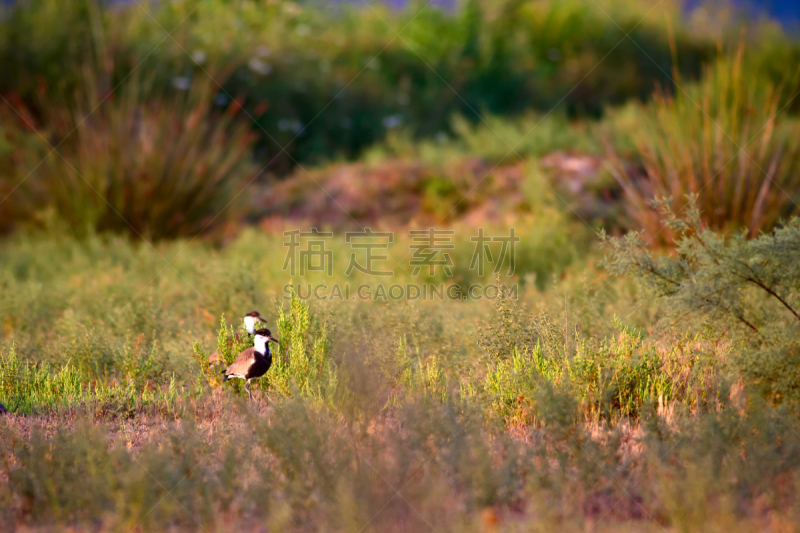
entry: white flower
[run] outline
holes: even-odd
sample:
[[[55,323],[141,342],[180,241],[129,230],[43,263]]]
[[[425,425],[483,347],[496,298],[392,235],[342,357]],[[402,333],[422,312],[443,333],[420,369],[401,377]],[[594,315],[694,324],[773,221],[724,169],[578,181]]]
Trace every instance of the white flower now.
[[[402,121],[402,115],[389,115],[391,116],[384,117],[382,121],[383,126],[388,129],[392,129],[397,127],[401,125]]]
[[[256,57],[253,58],[248,61],[248,67],[255,72],[261,75],[268,75],[272,69],[271,65],[267,63]]]
[[[296,119],[289,120],[287,119],[282,119],[278,122],[278,126],[281,131],[288,131],[290,130],[296,134],[301,132],[303,129],[303,123]]]
[[[199,50],[195,50],[192,54],[192,58],[195,62],[196,63],[200,65],[204,64],[207,58],[207,57],[206,53],[202,50],[197,49]]]
[[[172,78],[172,84],[176,89],[181,90],[188,90],[191,85],[191,78],[184,76],[181,76]]]

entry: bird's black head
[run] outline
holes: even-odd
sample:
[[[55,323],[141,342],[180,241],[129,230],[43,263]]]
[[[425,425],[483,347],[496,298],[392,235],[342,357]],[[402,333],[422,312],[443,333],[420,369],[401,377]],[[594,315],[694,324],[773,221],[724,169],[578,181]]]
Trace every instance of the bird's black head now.
[[[270,341],[274,342],[279,343],[277,339],[273,338],[270,331],[266,328],[262,328],[255,331],[254,346],[259,353],[265,354],[269,352],[267,346]]]
[[[251,311],[245,315],[244,320],[244,324],[245,328],[250,334],[254,334],[256,326],[259,322],[266,322],[260,315],[258,311]]]
[[[261,337],[267,340],[268,341],[279,343],[279,341],[272,336],[270,330],[265,328],[263,328],[255,331],[255,336],[257,337]]]
[[[247,317],[251,317],[257,319],[258,321],[265,322],[258,311],[250,311],[244,316]]]

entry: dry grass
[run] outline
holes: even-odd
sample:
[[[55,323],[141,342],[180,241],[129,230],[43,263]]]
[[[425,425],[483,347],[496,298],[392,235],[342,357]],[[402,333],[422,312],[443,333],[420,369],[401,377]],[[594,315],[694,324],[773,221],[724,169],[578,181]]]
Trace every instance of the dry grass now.
[[[728,411],[704,415],[691,423],[661,424],[660,417],[645,423],[610,428],[588,423],[536,431],[523,439],[482,424],[471,409],[421,400],[368,420],[355,422],[297,400],[266,403],[261,396],[249,405],[218,394],[187,404],[182,418],[143,414],[124,420],[93,419],[73,410],[34,418],[10,416],[0,421],[0,430],[7,454],[0,463],[0,501],[4,502],[3,520],[9,525],[37,530],[59,524],[78,530],[147,530],[169,522],[175,530],[269,530],[314,531],[331,526],[348,531],[411,531],[430,526],[438,531],[509,531],[525,529],[656,531],[666,527],[700,532],[729,523],[734,531],[785,531],[797,517],[794,456],[797,441],[779,415],[756,409],[743,417]],[[772,446],[773,459],[757,463],[740,455],[766,451],[766,439],[780,437],[783,450]],[[719,423],[726,428],[725,438],[715,437]],[[746,436],[749,432],[766,433],[764,438]],[[90,476],[73,476],[84,469]]]

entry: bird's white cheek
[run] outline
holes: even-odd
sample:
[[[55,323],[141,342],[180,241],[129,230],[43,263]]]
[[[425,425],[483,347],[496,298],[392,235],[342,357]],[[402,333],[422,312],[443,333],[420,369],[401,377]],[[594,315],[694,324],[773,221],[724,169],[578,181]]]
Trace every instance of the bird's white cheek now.
[[[267,354],[267,341],[266,337],[257,336],[254,341],[254,346],[257,351],[262,354]]]

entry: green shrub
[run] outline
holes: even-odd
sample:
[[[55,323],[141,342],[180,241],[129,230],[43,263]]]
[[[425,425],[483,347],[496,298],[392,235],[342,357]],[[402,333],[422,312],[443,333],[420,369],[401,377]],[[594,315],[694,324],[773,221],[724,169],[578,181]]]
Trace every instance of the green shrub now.
[[[11,412],[30,412],[35,408],[48,408],[59,402],[66,405],[79,401],[83,396],[84,390],[82,376],[74,366],[67,364],[55,373],[49,364],[33,365],[20,359],[14,346],[6,352],[0,353],[0,400]]]
[[[247,331],[243,323],[237,332],[227,323],[223,314],[220,318],[220,328],[217,337],[216,351],[219,364],[210,365],[209,353],[202,349],[199,342],[193,342],[193,358],[206,382],[210,385],[215,387],[223,384],[224,375],[222,371],[235,362],[240,353],[253,345],[253,338]],[[228,384],[239,393],[244,392],[244,383],[237,380],[233,380]]]
[[[653,199],[670,196],[673,209],[680,211],[688,194],[695,195],[702,219],[710,228],[730,232],[744,226],[752,237],[796,211],[795,197],[800,193],[800,150],[796,141],[800,132],[800,122],[788,115],[781,105],[782,95],[786,90],[743,68],[744,47],[743,43],[735,53],[719,60],[707,69],[701,82],[676,88],[674,96],[665,91],[656,92],[653,103],[641,108],[633,137],[644,173],[617,162],[615,172],[624,189],[628,203],[628,213],[635,229],[643,229],[647,238],[672,242],[673,234],[669,227],[662,227],[659,214],[651,205]],[[788,93],[795,93],[790,82]]]
[[[719,386],[717,375],[726,373],[724,360],[716,360],[712,363],[701,356],[705,348],[701,339],[687,339],[666,350],[658,350],[654,343],[645,341],[617,323],[620,328],[619,338],[581,339],[572,357],[548,357],[541,342],[524,349],[515,348],[512,357],[490,363],[483,386],[493,410],[510,426],[541,424],[547,420],[548,402],[555,401],[552,394],[570,399],[584,418],[615,421],[624,417],[637,419],[645,407],[666,406],[677,403],[692,408],[704,407],[718,400],[716,392]],[[701,344],[700,352],[683,348],[685,344]]]
[[[411,356],[406,336],[400,336],[396,349],[388,361],[383,361],[383,368],[393,388],[386,406],[399,405],[401,396],[399,390],[403,391],[405,397],[418,398],[432,398],[444,403],[450,397],[446,375],[442,366],[437,360],[435,355],[425,361],[417,354],[416,359]]]
[[[364,158],[375,159],[394,157],[415,158],[434,163],[457,161],[467,155],[484,159],[492,165],[508,164],[531,158],[541,157],[556,151],[565,151],[585,153],[599,153],[601,149],[595,122],[588,121],[584,123],[569,121],[564,113],[554,112],[546,115],[530,112],[520,116],[509,117],[485,114],[480,122],[475,123],[462,115],[454,115],[449,122],[449,136],[442,131],[433,139],[416,139],[409,129],[389,133],[384,141],[370,148]]]
[[[254,383],[257,388],[274,391],[283,396],[290,397],[296,392],[321,400],[330,400],[337,387],[337,374],[335,365],[331,358],[332,347],[327,324],[314,317],[309,304],[298,298],[292,289],[288,313],[281,306],[278,311],[276,335],[281,344],[271,344],[272,356],[272,365],[266,376]],[[234,329],[228,326],[223,315],[217,340],[217,348],[222,367],[232,364],[243,350],[252,346],[252,337],[242,330],[238,339],[234,335]],[[218,368],[209,366],[208,355],[195,341],[193,351],[195,360],[207,382],[214,387],[223,383]],[[241,393],[244,389],[240,380],[234,380],[229,384]]]
[[[288,312],[280,308],[277,322],[280,344],[278,349],[274,350],[273,366],[269,374],[269,385],[283,395],[290,396],[294,389],[317,399],[329,400],[337,388],[337,376],[336,367],[331,358],[332,340],[329,336],[331,324],[322,321],[314,316],[308,303],[299,299],[292,288]]]
[[[797,371],[800,316],[800,219],[796,218],[768,233],[749,239],[744,232],[725,237],[705,227],[698,208],[691,197],[685,215],[678,217],[671,212],[668,202],[661,202],[661,212],[666,224],[677,236],[675,256],[656,256],[649,251],[642,232],[633,232],[622,238],[603,238],[611,253],[605,264],[613,274],[632,276],[638,281],[645,295],[656,298],[664,310],[664,321],[669,327],[708,328],[721,339],[726,339],[735,346],[736,363],[746,380],[775,401],[800,399],[800,376]]]

